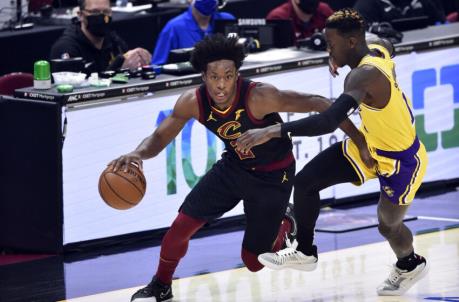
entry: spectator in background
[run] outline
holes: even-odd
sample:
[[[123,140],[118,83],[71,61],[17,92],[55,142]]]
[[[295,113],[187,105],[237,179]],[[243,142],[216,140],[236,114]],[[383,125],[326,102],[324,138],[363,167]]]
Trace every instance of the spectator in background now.
[[[82,57],[85,62],[86,69],[82,71],[89,73],[110,70],[116,70],[120,68],[135,68],[150,63],[151,59],[151,55],[147,50],[140,48],[129,50],[127,45],[115,32],[111,31],[110,26],[112,18],[112,13],[109,0],[79,0],[79,21],[70,25],[52,47],[50,57],[52,59],[61,59],[78,57]]]
[[[295,39],[301,39],[309,37],[316,31],[321,31],[325,26],[326,19],[333,14],[333,10],[326,3],[315,0],[288,0],[287,2],[273,9],[267,16],[267,20],[292,20],[295,35]]]
[[[376,22],[390,22],[395,19],[423,16],[429,17],[430,23],[432,25],[438,22],[445,22],[445,15],[441,8],[437,6],[433,0],[357,0],[354,7],[364,18],[368,24]]]
[[[207,35],[214,33],[214,20],[234,20],[235,18],[231,13],[217,12],[218,6],[218,0],[194,0],[189,7],[187,11],[170,20],[162,30],[157,41],[153,55],[152,63],[158,65],[167,63],[170,50],[174,49],[189,48],[194,46],[194,44],[200,41]]]
[[[449,23],[450,22],[455,22],[459,21],[459,12],[456,12],[449,14],[447,19]]]
[[[442,5],[444,7],[445,13],[447,16],[446,18],[448,22],[458,22],[459,20],[459,0],[443,0]]]
[[[448,13],[447,20],[447,21],[451,23],[454,22],[458,22],[459,20],[459,12],[453,12],[449,14]]]

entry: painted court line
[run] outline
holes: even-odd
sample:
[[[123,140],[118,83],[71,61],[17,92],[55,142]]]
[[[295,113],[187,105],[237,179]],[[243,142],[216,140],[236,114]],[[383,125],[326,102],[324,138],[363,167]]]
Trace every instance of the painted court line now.
[[[446,230],[415,236],[414,241],[416,251],[427,258],[431,265],[430,273],[402,297],[378,297],[375,289],[387,276],[391,265],[396,260],[387,242],[381,242],[323,253],[319,254],[319,267],[313,272],[303,272],[289,269],[277,271],[264,269],[256,273],[251,273],[245,268],[236,269],[175,280],[173,284],[174,302],[272,302],[295,301],[312,302],[317,301],[330,302],[339,301],[366,302],[370,301],[381,302],[416,302],[446,297],[456,297],[459,292],[459,250],[457,246],[459,242],[459,229]],[[131,295],[140,287],[124,289],[78,298],[65,300],[69,302],[129,302]]]
[[[418,219],[432,220],[435,221],[446,221],[455,222],[459,222],[459,219],[452,218],[440,217],[423,216],[417,216]]]

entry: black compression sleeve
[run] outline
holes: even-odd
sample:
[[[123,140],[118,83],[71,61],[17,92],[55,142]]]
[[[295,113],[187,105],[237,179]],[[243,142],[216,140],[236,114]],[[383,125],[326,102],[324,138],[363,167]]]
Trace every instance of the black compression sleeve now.
[[[296,121],[285,123],[281,125],[281,136],[315,136],[329,133],[335,130],[341,122],[345,120],[349,114],[353,112],[359,105],[355,99],[349,95],[345,94],[341,94],[331,106],[325,111],[319,114],[307,117]]]

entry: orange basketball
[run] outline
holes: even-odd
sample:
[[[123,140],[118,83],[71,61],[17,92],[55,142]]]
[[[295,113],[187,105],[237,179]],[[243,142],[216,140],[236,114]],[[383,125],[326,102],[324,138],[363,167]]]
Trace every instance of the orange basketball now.
[[[140,169],[135,164],[130,164],[128,167],[127,172],[124,172],[124,167],[113,173],[113,166],[108,166],[102,173],[99,179],[99,184],[98,186],[100,195],[107,204],[113,208],[122,210],[131,208],[139,203],[145,194],[146,188],[146,182],[145,177]]]

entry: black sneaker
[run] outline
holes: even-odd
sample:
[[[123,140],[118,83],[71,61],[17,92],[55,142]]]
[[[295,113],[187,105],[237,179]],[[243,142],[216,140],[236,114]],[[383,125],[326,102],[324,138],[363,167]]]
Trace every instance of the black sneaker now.
[[[145,287],[137,291],[131,298],[131,302],[155,302],[172,301],[172,289],[170,285],[166,285],[161,282],[154,276],[151,282]]]
[[[289,220],[291,224],[291,230],[289,234],[287,234],[289,240],[292,241],[295,239],[296,239],[297,231],[297,225],[294,214],[294,205],[290,203],[289,203],[286,210],[285,214],[285,218]]]

